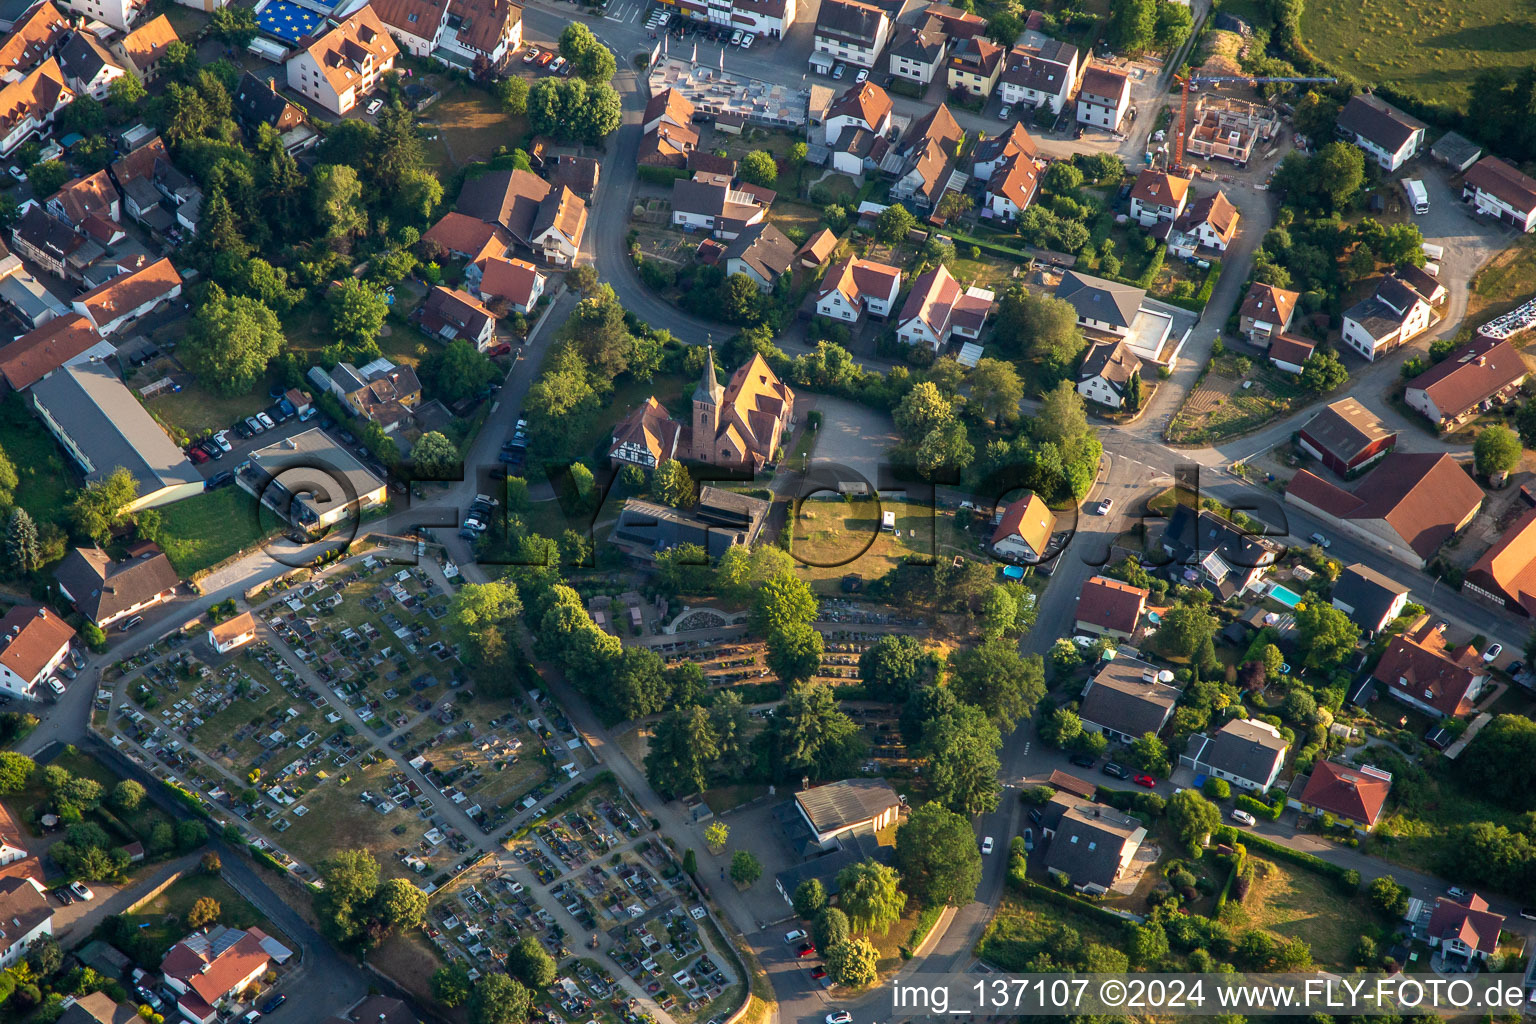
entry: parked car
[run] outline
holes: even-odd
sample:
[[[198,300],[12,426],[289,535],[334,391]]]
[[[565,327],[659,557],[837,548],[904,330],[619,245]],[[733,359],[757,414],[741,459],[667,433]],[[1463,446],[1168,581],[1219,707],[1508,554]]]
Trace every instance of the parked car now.
[[[1251,827],[1256,824],[1256,818],[1249,812],[1239,809],[1233,809],[1230,814],[1232,820],[1240,824]]]
[[[562,56],[555,58],[549,66],[550,73],[560,73],[562,69],[567,65],[567,60]]]
[[[846,65],[839,61],[834,67],[832,73],[832,77],[836,80],[840,80],[846,75]]]
[[[869,70],[861,67],[855,75],[855,81],[857,84],[861,84],[867,81],[869,76]]]
[[[212,460],[221,460],[224,454],[222,449],[214,442],[210,439],[199,443],[198,447]]]
[[[1503,649],[1501,643],[1494,643],[1487,648],[1483,655],[1483,662],[1492,664],[1502,653]]]
[[[803,958],[811,956],[815,954],[815,947],[809,943],[803,943],[797,950],[796,954],[798,958]]]
[[[1081,753],[1072,755],[1069,759],[1069,762],[1078,767],[1091,768],[1096,764],[1096,757]]]
[[[741,45],[743,49],[750,49],[755,41],[755,34],[747,33],[743,38]]]
[[[1320,532],[1315,532],[1310,535],[1309,539],[1324,549],[1328,549],[1331,545],[1331,541],[1325,535]]]
[[[69,652],[69,659],[75,669],[83,669],[85,665],[85,661],[84,657],[77,648],[71,648]]]
[[[1519,915],[1523,918],[1530,920],[1536,921],[1536,908],[1530,907],[1522,907],[1519,912]]]
[[[240,1018],[240,1024],[252,1024],[261,1017],[260,1011],[253,1009]]]
[[[60,664],[58,670],[66,679],[73,681],[78,677],[78,671],[66,661]]]
[[[221,430],[213,435],[214,442],[226,453],[232,451],[232,444],[228,439],[228,430]]]
[[[1129,778],[1130,774],[1126,768],[1116,762],[1110,761],[1103,765],[1101,769],[1102,773],[1112,777],[1123,779]]]
[[[51,676],[46,679],[46,684],[49,690],[53,692],[55,696],[62,696],[66,691],[65,685],[55,676]]]
[[[795,929],[786,933],[783,941],[787,944],[792,944],[806,938],[807,934],[803,929]]]
[[[384,104],[382,98],[375,98],[366,106],[366,113],[371,116],[377,114]]]
[[[541,67],[547,67],[555,58],[555,53],[548,51],[544,51],[536,60],[536,64]]]
[[[1012,112],[1012,107],[1006,104],[1001,107],[998,117],[1002,121],[1007,121],[1010,119]]]
[[[275,428],[275,422],[264,412],[258,412],[255,416],[264,428],[269,430]]]
[[[1145,773],[1134,776],[1132,780],[1134,784],[1150,789],[1156,787],[1157,783],[1156,779]]]
[[[70,882],[69,889],[79,900],[88,901],[94,899],[94,893],[80,881]]]
[[[733,33],[730,39],[730,45],[736,46],[740,45],[745,34],[743,30],[737,29]]]
[[[265,427],[255,416],[246,418],[245,423],[252,435],[258,435],[265,432]]]
[[[522,59],[523,64],[531,64],[539,58],[541,51],[534,47],[529,47]]]
[[[227,470],[219,473],[207,479],[204,486],[205,491],[217,490],[234,482],[234,475],[233,471]]]
[[[994,846],[994,840],[992,836],[988,836],[983,838],[981,845],[981,851],[983,855],[989,855],[993,852]]]
[[[1447,891],[1450,896],[1458,900],[1465,899],[1469,896],[1469,892],[1460,887],[1452,886]]]
[[[1099,504],[1097,510],[1097,515],[1104,516],[1109,514],[1113,507],[1113,500],[1109,498],[1104,498]]]
[[[272,997],[265,1003],[260,1006],[260,1009],[263,1014],[270,1014],[285,1003],[287,996],[281,993]]]
[[[810,975],[811,978],[818,981],[827,977],[827,972],[825,968],[818,966],[811,970]]]
[[[1023,842],[1026,853],[1034,851],[1034,842],[1033,829],[1026,827],[1022,833]]]
[[[1506,668],[1506,673],[1512,677],[1517,677],[1523,672],[1525,667],[1523,661],[1518,659],[1511,662]]]
[[[188,458],[195,464],[202,464],[208,462],[210,457],[199,445],[191,445],[186,451]]]
[[[70,905],[74,903],[75,899],[65,886],[54,891],[54,895],[58,898],[61,903],[65,905]]]
[[[124,622],[118,629],[122,632],[127,632],[142,624],[144,620],[142,616],[135,615]]]
[[[850,1012],[845,1010],[831,1013],[826,1015],[825,1020],[825,1024],[851,1024],[852,1016]]]
[[[19,182],[25,182],[28,176],[16,166],[12,166],[7,169],[10,176]]]
[[[249,425],[242,420],[235,423],[232,428],[240,439],[247,439],[253,435]]]

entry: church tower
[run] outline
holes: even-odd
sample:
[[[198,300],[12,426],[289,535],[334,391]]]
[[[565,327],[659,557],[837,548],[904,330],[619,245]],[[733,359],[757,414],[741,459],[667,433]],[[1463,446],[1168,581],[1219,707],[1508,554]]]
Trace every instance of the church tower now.
[[[712,355],[712,345],[706,349],[706,359],[700,381],[693,395],[693,431],[692,440],[693,456],[695,460],[710,463],[715,462],[715,440],[718,432],[724,389],[718,381]]]

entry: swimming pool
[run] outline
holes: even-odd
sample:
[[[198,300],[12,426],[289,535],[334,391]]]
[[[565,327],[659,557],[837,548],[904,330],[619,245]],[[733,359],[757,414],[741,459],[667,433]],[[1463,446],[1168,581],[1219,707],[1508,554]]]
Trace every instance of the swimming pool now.
[[[1276,584],[1271,587],[1269,596],[1290,608],[1295,608],[1301,599],[1300,595],[1283,586]]]

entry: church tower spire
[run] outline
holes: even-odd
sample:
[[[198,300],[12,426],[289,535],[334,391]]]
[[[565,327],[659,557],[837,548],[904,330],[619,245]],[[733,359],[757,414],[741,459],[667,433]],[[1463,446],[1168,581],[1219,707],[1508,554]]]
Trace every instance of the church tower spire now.
[[[706,348],[706,358],[699,383],[693,395],[693,429],[692,446],[695,460],[712,463],[724,394],[724,389],[719,382],[713,360],[712,345]]]

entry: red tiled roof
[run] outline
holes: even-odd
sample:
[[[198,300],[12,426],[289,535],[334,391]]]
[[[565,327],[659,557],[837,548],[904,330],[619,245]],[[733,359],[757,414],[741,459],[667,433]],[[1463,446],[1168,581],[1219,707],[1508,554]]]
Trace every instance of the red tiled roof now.
[[[1082,585],[1076,611],[1076,620],[1118,632],[1134,633],[1150,591],[1119,580],[1102,576],[1094,576]]]
[[[1531,509],[1512,525],[1482,556],[1467,573],[1465,581],[1484,590],[1502,594],[1529,615],[1536,617],[1536,509]]]
[[[1154,206],[1163,206],[1178,207],[1184,202],[1191,184],[1191,179],[1172,175],[1151,169],[1143,169],[1139,174],[1130,198]]]
[[[147,303],[166,296],[182,284],[182,279],[167,257],[139,269],[113,278],[95,289],[77,297],[75,301],[85,306],[92,320],[98,324],[105,324]]]
[[[1351,494],[1305,470],[1297,473],[1287,488],[1287,495],[1338,518],[1360,520],[1380,519],[1385,521],[1415,553],[1427,559],[1480,506],[1484,492],[1448,453],[1391,453]]]
[[[1474,893],[1465,904],[1446,897],[1438,897],[1426,931],[1431,939],[1457,938],[1472,949],[1485,954],[1496,952],[1500,930],[1505,920],[1503,916],[1491,911],[1486,900]]]
[[[1393,637],[1373,673],[1373,677],[1404,696],[1433,707],[1443,715],[1453,717],[1469,711],[1472,706],[1468,694],[1474,683],[1486,674],[1486,669],[1477,651],[1469,645],[1459,650],[1453,650],[1448,647],[1440,630],[1427,623],[1413,633]]]
[[[1536,181],[1520,172],[1497,157],[1486,156],[1467,172],[1464,180],[1466,184],[1482,190],[1517,210],[1527,212],[1536,208]]]
[[[1284,325],[1289,319],[1300,297],[1299,293],[1257,282],[1250,287],[1240,310],[1240,316],[1278,325]]]
[[[1380,814],[1391,786],[1390,779],[1328,761],[1318,761],[1301,795],[1302,803],[1370,827],[1374,826]]]
[[[1271,342],[1269,353],[1270,359],[1299,365],[1311,357],[1315,349],[1315,342],[1293,335],[1281,333],[1275,336]]]
[[[1456,419],[1505,388],[1524,379],[1529,373],[1529,368],[1521,354],[1508,339],[1495,339],[1479,336],[1407,383],[1408,389],[1422,389],[1445,418]]]
[[[0,348],[0,374],[13,389],[22,390],[101,342],[102,338],[86,317],[76,312],[56,318]]]
[[[10,610],[0,621],[0,664],[28,682],[33,681],[61,649],[68,645],[75,635],[75,630],[57,615],[36,606],[18,605]]]
[[[1008,505],[992,537],[993,545],[1011,536],[1019,535],[1037,554],[1043,553],[1054,530],[1055,518],[1043,501],[1034,492]]]
[[[235,985],[266,964],[270,959],[255,936],[245,932],[238,941],[211,958],[208,954],[195,951],[185,940],[174,945],[166,954],[161,965],[161,972],[186,984],[198,998],[211,1005],[228,995]]]

